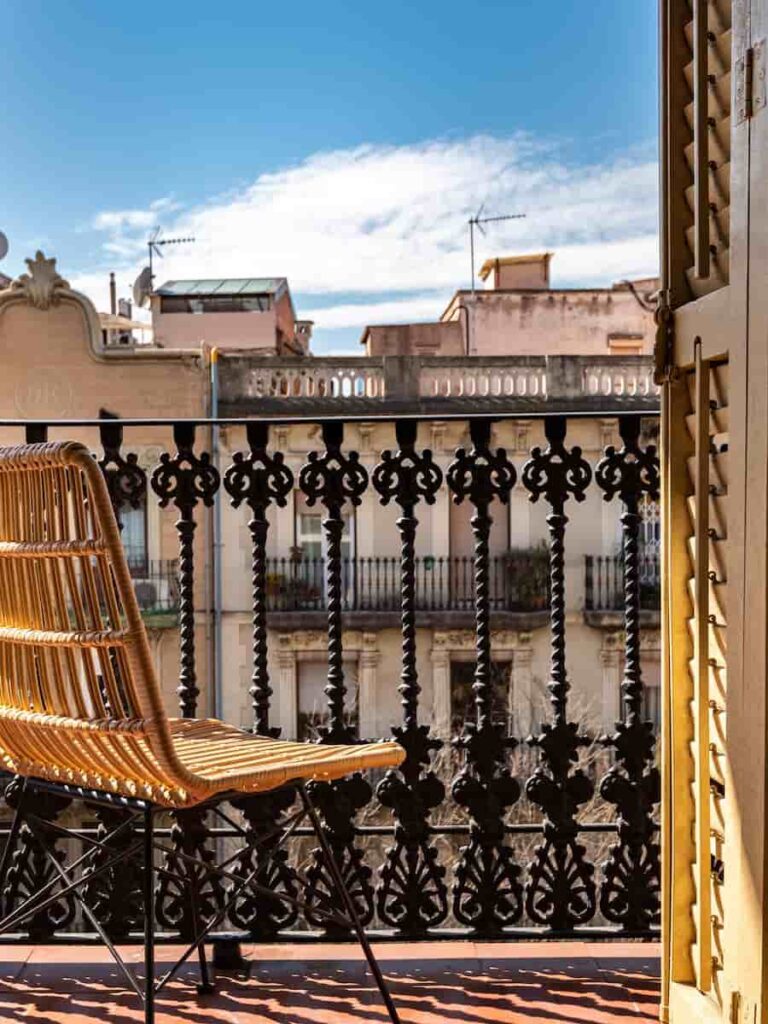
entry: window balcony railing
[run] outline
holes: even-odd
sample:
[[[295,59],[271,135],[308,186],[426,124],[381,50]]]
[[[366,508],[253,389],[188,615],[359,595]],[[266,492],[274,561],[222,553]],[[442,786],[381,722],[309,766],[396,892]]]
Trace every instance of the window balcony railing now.
[[[175,621],[179,608],[179,564],[177,559],[151,560],[132,559],[128,556],[128,565],[134,584],[134,589],[139,607],[145,618],[163,617]]]
[[[646,402],[633,412],[604,403],[602,415],[618,416],[624,445],[591,467],[570,439],[568,417],[539,409],[547,441],[516,462],[492,444],[490,418],[465,411],[470,439],[444,472],[416,442],[417,418],[384,407],[379,419],[392,430],[388,447],[368,467],[345,445],[343,420],[299,415],[277,421],[230,419],[213,421],[114,420],[2,425],[10,442],[81,437],[97,453],[118,518],[123,507],[154,500],[165,510],[161,530],[178,543],[178,617],[181,657],[177,690],[182,718],[208,714],[209,693],[201,696],[203,667],[223,666],[219,684],[240,687],[241,670],[222,659],[221,616],[208,614],[221,581],[221,547],[214,541],[215,502],[230,502],[247,523],[252,551],[242,566],[252,597],[248,694],[234,694],[233,705],[252,704],[255,735],[276,735],[276,681],[269,675],[285,652],[270,650],[269,603],[282,597],[266,555],[269,516],[296,488],[323,513],[326,557],[314,581],[326,620],[327,703],[320,743],[356,741],[351,722],[352,687],[345,686],[345,595],[351,583],[342,555],[345,514],[367,494],[399,511],[394,527],[400,557],[353,585],[354,601],[396,604],[401,640],[400,671],[379,674],[379,685],[398,689],[399,703],[389,691],[382,706],[399,708],[391,729],[407,754],[403,766],[369,782],[358,776],[316,788],[323,824],[365,924],[378,932],[414,939],[464,932],[474,937],[657,935],[659,920],[658,778],[652,740],[636,713],[645,689],[639,665],[624,688],[620,727],[596,750],[578,715],[579,678],[568,673],[565,561],[571,526],[590,487],[615,503],[617,513],[658,495],[656,450],[642,447],[640,428]],[[159,872],[155,906],[160,931],[173,942],[187,919],[176,876],[190,851],[202,865],[214,844],[226,844],[231,872],[247,877],[255,871],[258,887],[227,910],[217,937],[262,941],[291,934],[293,942],[317,937],[313,903],[325,883],[300,828],[290,838],[285,857],[259,875],[258,846],[289,811],[291,793],[240,799],[230,814],[248,830],[212,826],[204,808],[178,812],[165,832],[170,858]],[[529,735],[511,735],[509,721],[499,721],[494,700],[494,607],[528,604],[546,594],[551,652],[548,719]],[[433,600],[439,611],[448,600],[468,607],[474,623],[473,711],[450,743],[435,734],[432,703],[424,704],[418,672],[429,655],[417,633],[418,609]],[[516,488],[544,507],[549,535],[544,557],[549,588],[533,573],[531,592],[515,596],[512,581],[526,575],[515,561],[490,557],[491,521]],[[415,557],[419,517],[442,488],[470,509],[474,558],[433,563]],[[108,934],[117,942],[136,935],[142,903],[139,866],[127,860],[114,875],[97,881],[90,900]],[[624,581],[604,592],[626,609],[626,657],[639,651],[643,618],[630,613],[642,602],[638,515],[622,517],[624,559],[612,568]],[[6,914],[30,893],[53,887],[50,867],[30,833],[18,832],[2,898]],[[34,809],[48,849],[70,857],[54,825],[58,814],[86,816],[98,841],[115,828],[119,805],[102,814],[72,798],[42,797]],[[88,942],[87,922],[79,920],[71,893],[62,892],[57,902],[47,896],[20,942],[53,940],[74,930]],[[279,450],[286,426],[319,424],[315,449],[294,475]],[[222,466],[205,449],[221,426],[233,437],[242,429],[242,450]],[[165,449],[148,473],[129,454],[132,428]],[[203,872],[198,887],[202,915],[214,917],[226,901],[217,881]],[[276,887],[301,898],[286,910],[269,896]]]
[[[626,575],[624,558],[620,555],[608,556],[586,555],[585,560],[585,608],[588,612],[603,613],[620,613],[624,611],[626,599]],[[660,613],[660,561],[658,551],[645,552],[641,549],[637,559],[638,592],[639,608],[643,611]]]
[[[549,606],[549,565],[535,552],[522,551],[488,558],[489,590],[488,599],[491,612],[531,613],[545,611]],[[414,557],[415,609],[422,612],[460,611],[470,612],[474,610],[475,560],[467,556],[441,557]],[[341,559],[343,611],[380,612],[399,612],[401,608],[401,560],[396,557],[357,557]],[[327,562],[326,558],[267,558],[267,606],[270,611],[318,611],[326,609],[328,593],[326,586]]]

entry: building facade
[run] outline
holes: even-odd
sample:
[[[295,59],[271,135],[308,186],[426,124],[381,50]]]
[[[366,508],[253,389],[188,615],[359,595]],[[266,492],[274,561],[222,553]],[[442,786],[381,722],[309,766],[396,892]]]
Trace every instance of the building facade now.
[[[633,286],[587,293],[550,292],[542,261],[509,263],[514,270],[537,268],[539,279],[476,293],[478,304],[514,301],[505,316],[494,311],[492,331],[475,316],[473,355],[462,354],[466,327],[453,317],[467,296],[458,292],[442,320],[430,325],[394,325],[366,329],[366,357],[316,358],[307,354],[310,327],[296,319],[285,280],[170,282],[153,295],[154,344],[106,345],[94,308],[59,277],[52,262],[39,255],[22,278],[0,293],[0,343],[15,354],[0,390],[7,419],[46,422],[49,437],[71,436],[73,428],[53,425],[56,420],[142,419],[125,432],[124,451],[133,452],[149,476],[175,439],[167,420],[271,418],[270,445],[283,454],[296,482],[310,452],[322,447],[319,422],[341,412],[349,419],[342,450],[356,452],[370,477],[384,450],[395,447],[394,421],[404,412],[431,416],[418,430],[418,446],[429,447],[444,475],[457,449],[470,443],[464,413],[491,410],[493,445],[503,447],[519,474],[532,446],[545,444],[546,417],[556,412],[573,414],[568,439],[594,467],[608,444],[619,443],[616,411],[642,414],[645,440],[654,440],[657,401],[648,349],[652,318]],[[268,652],[274,700],[273,719],[287,737],[311,735],[324,721],[327,668],[327,598],[325,513],[296,484],[281,509],[270,509],[267,554]],[[517,485],[506,504],[492,508],[490,589],[495,713],[515,736],[525,736],[545,715],[550,652],[546,510]],[[400,651],[398,509],[369,491],[346,511],[342,538],[345,674],[350,712],[361,737],[385,736],[398,718]],[[417,540],[417,650],[423,708],[430,708],[435,732],[447,737],[471,710],[474,657],[474,541],[468,504],[455,504],[443,485],[433,505],[420,507]],[[568,647],[576,711],[593,735],[611,727],[619,712],[622,665],[622,575],[618,510],[592,489],[583,503],[572,502],[566,554]],[[220,500],[215,510],[202,509],[195,545],[197,683],[200,709],[248,727],[253,720],[251,552],[248,511]],[[146,498],[121,510],[124,541],[154,646],[155,659],[170,711],[175,710],[178,666],[176,563],[179,539],[173,500],[161,508],[150,488]],[[649,501],[643,510],[644,673],[649,716],[658,715],[658,507]],[[213,466],[230,466],[234,452],[248,450],[247,428],[230,422],[220,427],[201,426],[194,438],[195,453],[210,452]],[[104,437],[93,425],[77,427],[77,436],[99,452]],[[642,336],[640,351],[615,346],[617,336]],[[506,286],[502,260],[485,275]],[[542,312],[520,319],[530,293]],[[18,443],[19,428],[7,426],[3,438]]]

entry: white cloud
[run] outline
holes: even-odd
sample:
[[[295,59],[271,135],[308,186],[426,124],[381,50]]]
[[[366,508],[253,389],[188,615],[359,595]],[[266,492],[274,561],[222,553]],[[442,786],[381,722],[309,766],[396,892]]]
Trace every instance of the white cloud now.
[[[556,249],[552,283],[570,286],[607,284],[619,278],[655,273],[657,265],[656,218],[657,166],[652,159],[636,154],[587,167],[569,162],[555,144],[523,136],[504,138],[481,136],[461,140],[441,140],[406,146],[367,146],[315,154],[298,165],[259,176],[252,185],[184,210],[165,197],[148,208],[100,212],[93,226],[105,233],[104,250],[117,266],[120,280],[131,278],[140,269],[147,229],[161,218],[167,235],[195,235],[196,244],[166,250],[166,258],[156,263],[157,278],[284,275],[300,298],[298,314],[316,319],[318,328],[357,327],[376,321],[437,318],[451,290],[469,285],[467,219],[484,202],[486,214],[525,211],[527,219],[492,225],[477,240],[477,267],[489,255]],[[103,306],[106,299],[106,271],[93,297]],[[86,288],[84,276],[72,278]],[[88,289],[96,282],[89,272]]]

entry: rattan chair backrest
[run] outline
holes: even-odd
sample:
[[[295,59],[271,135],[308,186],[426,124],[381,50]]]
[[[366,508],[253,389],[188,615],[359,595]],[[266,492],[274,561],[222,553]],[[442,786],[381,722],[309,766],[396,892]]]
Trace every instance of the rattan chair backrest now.
[[[107,728],[141,730],[167,747],[168,729],[147,640],[106,485],[98,465],[85,447],[72,441],[0,448],[0,707],[4,716],[54,716],[62,720],[96,723]]]

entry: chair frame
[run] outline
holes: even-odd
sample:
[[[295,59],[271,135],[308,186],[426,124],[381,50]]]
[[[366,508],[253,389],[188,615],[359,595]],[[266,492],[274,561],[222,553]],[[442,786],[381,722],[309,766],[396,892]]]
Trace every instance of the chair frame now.
[[[264,861],[245,877],[228,870],[228,865],[243,854],[242,848],[220,864],[206,863],[160,842],[155,836],[155,815],[167,812],[167,807],[142,800],[29,777],[20,777],[21,787],[8,838],[0,862],[0,894],[3,890],[22,824],[26,826],[54,872],[51,880],[0,919],[0,936],[18,928],[24,921],[66,895],[72,895],[112,956],[129,987],[143,1002],[145,1024],[155,1024],[155,998],[196,951],[201,978],[196,990],[203,996],[216,990],[204,943],[240,895],[247,890],[304,910],[307,902],[290,894],[269,889],[256,881],[256,875],[264,869]],[[292,782],[288,788],[296,790],[301,804],[280,827],[253,837],[219,810],[219,803],[238,794],[220,794],[196,807],[216,814],[243,839],[250,851],[279,835],[279,839],[269,851],[268,860],[275,856],[304,821],[310,824],[343,911],[334,906],[312,908],[314,915],[353,932],[362,950],[392,1024],[401,1022],[385,979],[322,826],[318,811],[304,782]],[[135,854],[141,854],[144,915],[144,981],[127,965],[80,889]],[[189,886],[194,936],[177,960],[158,979],[155,968],[155,880],[158,872]],[[45,792],[127,811],[128,816],[101,839],[38,817],[29,803],[35,792]],[[215,876],[232,884],[224,904],[206,920],[201,919],[197,899],[198,882],[194,872],[185,879],[155,865],[155,854],[170,854],[206,871],[206,877]],[[62,867],[40,829],[40,825],[66,839],[79,841],[90,848],[67,865]],[[109,849],[112,838],[137,827],[141,830],[134,842],[96,866],[91,861],[97,854]],[[79,869],[79,878],[72,873]]]

